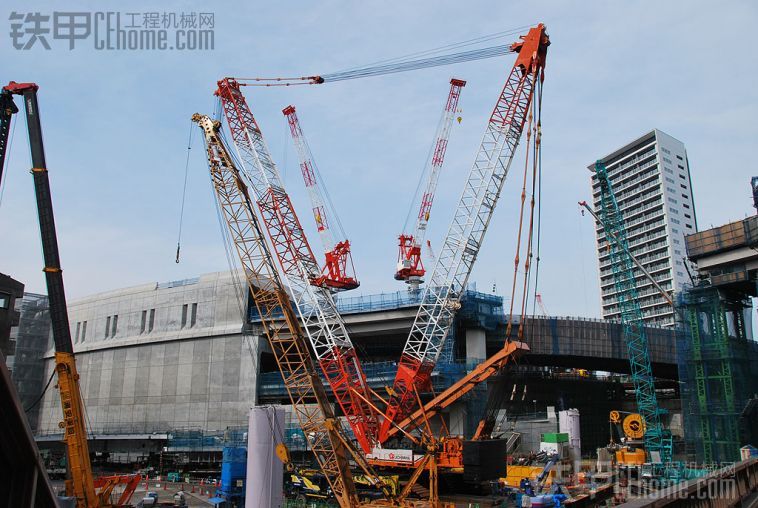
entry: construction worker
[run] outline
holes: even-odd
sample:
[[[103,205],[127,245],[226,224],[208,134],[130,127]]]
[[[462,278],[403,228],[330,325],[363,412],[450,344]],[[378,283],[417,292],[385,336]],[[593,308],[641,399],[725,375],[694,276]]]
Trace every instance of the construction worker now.
[[[186,507],[187,505],[186,501],[185,494],[182,490],[180,490],[175,493],[173,497],[174,505],[176,507]]]

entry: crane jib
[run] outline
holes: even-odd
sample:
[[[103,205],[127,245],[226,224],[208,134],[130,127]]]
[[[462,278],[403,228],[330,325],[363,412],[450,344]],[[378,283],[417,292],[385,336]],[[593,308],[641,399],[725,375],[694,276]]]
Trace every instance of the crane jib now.
[[[417,403],[417,394],[425,387],[430,369],[434,367],[455,315],[455,304],[464,291],[501,191],[531,107],[536,83],[542,80],[549,40],[543,24],[532,29],[510,48],[519,54],[495,106],[478,152],[433,271],[403,351],[386,413],[387,417],[380,430],[380,441],[386,441],[393,423],[404,419]]]

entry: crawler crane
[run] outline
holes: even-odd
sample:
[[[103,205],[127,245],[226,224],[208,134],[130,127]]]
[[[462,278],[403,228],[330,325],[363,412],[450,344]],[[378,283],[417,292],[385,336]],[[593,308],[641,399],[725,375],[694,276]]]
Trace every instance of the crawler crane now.
[[[417,402],[417,392],[428,390],[432,372],[450,328],[478,254],[533,104],[533,100],[544,78],[545,59],[550,42],[544,26],[540,23],[510,47],[518,56],[489,120],[485,134],[432,273],[403,351],[379,437],[382,442],[388,438],[393,424],[406,419]],[[539,145],[540,132],[538,127],[535,148]],[[541,101],[535,102],[539,113]]]
[[[191,118],[203,131],[211,176],[217,201],[227,226],[230,239],[238,255],[251,297],[260,315],[263,331],[273,352],[296,416],[320,469],[324,474],[335,497],[341,507],[346,508],[358,505],[358,499],[348,462],[351,458],[364,467],[368,478],[376,479],[376,475],[369,469],[362,454],[354,450],[343,434],[339,420],[335,417],[324,388],[312,362],[307,340],[297,318],[293,305],[276,268],[254,209],[255,202],[220,136],[220,123],[207,116],[196,114]]]
[[[241,84],[231,77],[218,82],[215,94],[219,97],[233,142],[239,155],[240,171],[251,185],[252,194],[282,271],[282,281],[286,284],[295,308],[321,368],[363,451],[368,454],[377,444],[378,424],[377,415],[366,401],[373,399],[364,373],[342,318],[337,310],[333,295],[328,286],[319,283],[322,271],[316,260],[257,122],[240,88]]]
[[[657,476],[661,475],[673,480],[677,475],[672,463],[672,440],[670,432],[664,428],[661,418],[665,412],[658,404],[649,352],[648,340],[636,285],[635,268],[639,269],[643,276],[647,277],[669,303],[673,305],[671,297],[632,254],[629,248],[623,214],[621,212],[610,181],[609,173],[604,163],[598,160],[593,168],[599,182],[600,200],[600,210],[597,214],[584,202],[580,202],[602,227],[610,256],[611,265],[623,332],[629,356],[630,368],[639,412],[645,423],[644,446]]]

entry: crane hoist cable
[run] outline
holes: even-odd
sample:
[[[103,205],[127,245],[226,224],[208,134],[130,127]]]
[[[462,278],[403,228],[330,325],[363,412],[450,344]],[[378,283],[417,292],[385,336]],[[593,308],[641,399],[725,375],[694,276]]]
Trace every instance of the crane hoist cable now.
[[[532,25],[525,25],[512,29],[485,35],[430,49],[407,54],[402,56],[381,60],[360,66],[353,67],[329,73],[314,75],[269,78],[265,77],[241,77],[235,78],[241,86],[260,86],[264,87],[283,86],[312,85],[391,74],[492,58],[508,54],[513,52],[512,45],[508,44],[495,45],[455,52],[450,51],[494,40],[500,38],[508,38],[520,33]]]
[[[180,212],[178,231],[178,236],[176,254],[175,263],[180,263],[180,249],[182,233],[184,210],[185,209],[186,193],[188,179],[190,158],[194,129],[191,121],[190,123],[190,130],[188,136],[187,152],[186,157],[184,180],[183,184],[182,193]]]
[[[2,179],[3,167],[8,168],[10,167],[11,156],[13,143],[15,137],[15,133],[17,122],[13,122],[11,129],[10,137],[7,145],[7,149],[3,153],[6,158],[7,162],[0,159],[0,208],[2,204],[5,188],[7,184],[7,169],[6,172],[6,178]]]

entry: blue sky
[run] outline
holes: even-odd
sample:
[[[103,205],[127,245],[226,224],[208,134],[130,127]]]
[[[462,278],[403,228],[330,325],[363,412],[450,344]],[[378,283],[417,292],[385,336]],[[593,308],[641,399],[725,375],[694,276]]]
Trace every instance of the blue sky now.
[[[144,282],[180,279],[227,268],[200,140],[196,132],[190,160],[181,264],[173,263],[190,119],[193,112],[212,113],[214,83],[222,76],[284,76],[323,73],[544,21],[551,37],[543,99],[543,230],[539,290],[551,314],[600,316],[593,225],[579,213],[577,201],[590,197],[588,163],[655,127],[683,141],[688,149],[699,227],[717,225],[752,214],[749,180],[755,170],[757,45],[751,33],[758,18],[755,2],[646,1],[418,2],[130,2],[128,8],[116,2],[10,2],[2,8],[0,37],[1,81],[37,81],[63,267],[69,299]],[[469,81],[461,96],[462,124],[454,126],[428,237],[433,245],[440,245],[492,108],[514,59],[508,57],[408,73],[309,87],[246,90],[248,98],[317,251],[320,245],[311,224],[308,203],[280,109],[295,104],[304,130],[354,248],[354,258],[361,285],[355,295],[404,289],[393,277],[397,241],[452,75]],[[51,11],[189,12],[210,10],[215,11],[215,51],[95,51],[84,44],[69,52],[58,40],[51,50],[13,50],[8,37],[10,12]],[[0,210],[0,270],[26,283],[28,291],[45,292],[25,127],[19,115]],[[520,177],[511,172],[472,278],[480,290],[506,292],[512,276]]]

